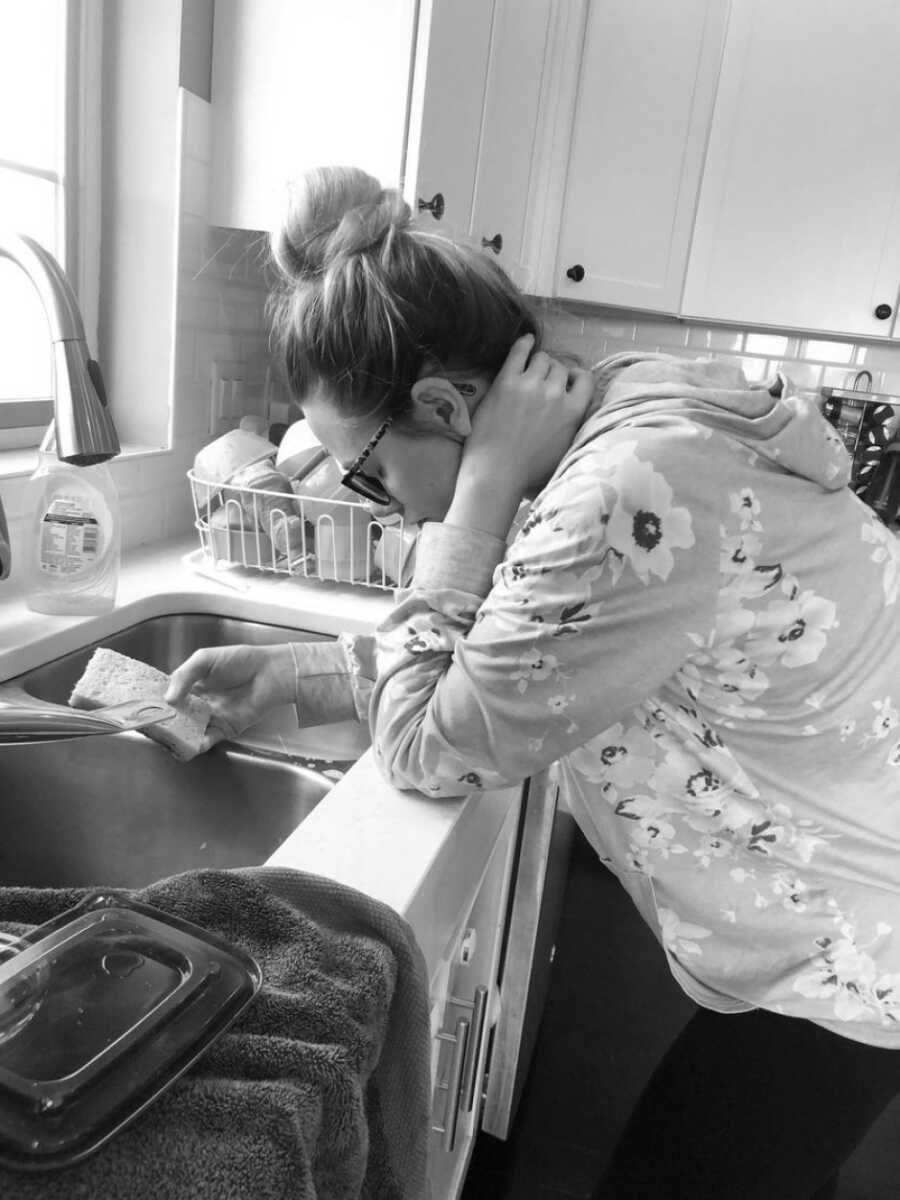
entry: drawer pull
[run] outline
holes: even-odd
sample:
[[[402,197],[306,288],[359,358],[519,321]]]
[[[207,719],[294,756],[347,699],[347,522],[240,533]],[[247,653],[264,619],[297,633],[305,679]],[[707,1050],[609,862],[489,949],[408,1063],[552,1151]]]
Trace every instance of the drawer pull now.
[[[482,985],[476,988],[474,1000],[472,1020],[472,1033],[462,1081],[462,1094],[466,1112],[472,1112],[476,1088],[476,1076],[478,1061],[480,1054],[485,1025],[487,1006],[488,989]]]
[[[433,1131],[442,1134],[442,1146],[445,1151],[452,1152],[455,1147],[455,1143],[461,1098],[462,1079],[468,1042],[469,1020],[461,1017],[457,1022],[455,1035],[441,1033],[437,1035],[440,1040],[453,1042],[455,1046],[447,1084],[437,1084],[439,1089],[447,1091],[444,1124],[432,1126]]]

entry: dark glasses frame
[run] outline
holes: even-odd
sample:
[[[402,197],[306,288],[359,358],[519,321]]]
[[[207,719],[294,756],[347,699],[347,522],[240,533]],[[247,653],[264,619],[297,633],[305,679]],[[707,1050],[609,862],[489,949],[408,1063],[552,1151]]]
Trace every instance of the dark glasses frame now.
[[[341,477],[341,484],[357,494],[381,506],[387,506],[392,502],[392,498],[379,480],[361,470],[373,450],[394,422],[395,417],[391,414],[379,427],[367,443],[360,454]]]

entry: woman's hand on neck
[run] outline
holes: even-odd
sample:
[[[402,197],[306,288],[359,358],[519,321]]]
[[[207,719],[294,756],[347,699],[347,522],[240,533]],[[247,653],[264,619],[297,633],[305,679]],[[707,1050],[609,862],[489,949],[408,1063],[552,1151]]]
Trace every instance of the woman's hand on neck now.
[[[485,532],[504,540],[520,503],[527,496],[535,496],[547,482],[568,449],[588,410],[594,392],[594,380],[590,370],[572,370],[542,351],[531,354],[533,340],[530,335],[517,340],[496,378],[472,416],[472,427],[464,447],[453,499],[445,518],[448,523]]]

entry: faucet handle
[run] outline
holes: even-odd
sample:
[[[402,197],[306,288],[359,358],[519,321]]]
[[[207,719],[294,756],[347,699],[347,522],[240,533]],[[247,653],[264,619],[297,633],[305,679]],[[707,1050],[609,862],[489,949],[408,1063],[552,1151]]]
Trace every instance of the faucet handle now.
[[[33,702],[0,704],[0,746],[11,744],[61,740],[83,736],[113,734],[130,730],[139,730],[149,725],[167,722],[177,716],[176,709],[158,700],[133,700],[89,710],[50,704],[42,706]]]

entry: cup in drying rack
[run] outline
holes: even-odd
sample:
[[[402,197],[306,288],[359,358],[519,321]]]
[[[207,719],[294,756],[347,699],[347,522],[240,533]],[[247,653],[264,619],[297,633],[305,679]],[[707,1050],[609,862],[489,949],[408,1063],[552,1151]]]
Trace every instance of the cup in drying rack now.
[[[330,455],[293,482],[295,502],[314,534],[317,571],[320,578],[338,581],[359,581],[368,579],[371,569],[372,531],[377,525],[366,506],[357,495],[341,484],[343,469]]]
[[[225,489],[227,503],[230,492],[239,500],[242,510],[254,529],[259,529],[270,538],[276,552],[292,561],[303,557],[309,550],[309,538],[301,516],[297,515],[293,489],[288,479],[269,461],[254,463],[238,472],[230,481],[230,488]]]

